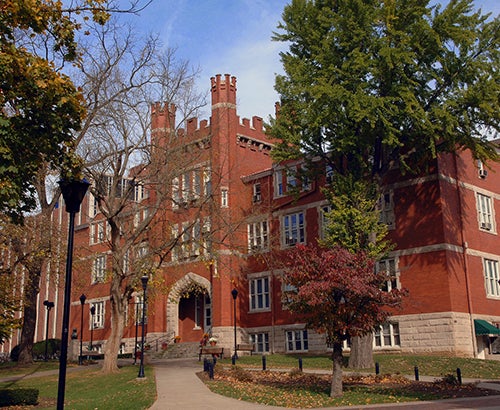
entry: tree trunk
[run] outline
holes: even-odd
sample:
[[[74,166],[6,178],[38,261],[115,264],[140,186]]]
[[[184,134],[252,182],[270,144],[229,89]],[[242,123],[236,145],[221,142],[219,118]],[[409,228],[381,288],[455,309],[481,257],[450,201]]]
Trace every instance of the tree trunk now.
[[[123,334],[124,328],[124,307],[123,296],[120,291],[120,286],[113,280],[110,293],[111,297],[110,301],[111,309],[111,330],[110,335],[105,345],[105,352],[102,370],[105,373],[113,373],[118,371],[118,355]]]
[[[333,363],[333,369],[331,387],[330,397],[334,398],[337,397],[341,397],[343,394],[343,387],[342,376],[343,378],[342,369],[342,344],[339,342],[334,342],[333,345],[332,359]]]
[[[33,348],[36,322],[37,318],[37,308],[36,303],[39,290],[40,270],[33,273],[28,271],[28,279],[25,285],[23,295],[23,321],[21,334],[21,338],[19,346],[19,352],[18,365],[25,365],[33,363]]]
[[[352,343],[348,366],[349,368],[360,369],[364,369],[373,367],[373,334],[371,333],[366,334],[368,335],[355,337],[351,339]]]

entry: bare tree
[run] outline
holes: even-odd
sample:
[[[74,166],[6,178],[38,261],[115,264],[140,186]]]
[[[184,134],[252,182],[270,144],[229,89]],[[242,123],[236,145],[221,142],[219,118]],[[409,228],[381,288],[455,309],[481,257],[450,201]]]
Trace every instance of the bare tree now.
[[[159,213],[172,191],[167,181],[171,181],[175,172],[186,163],[186,152],[171,149],[167,140],[157,144],[150,134],[152,102],[162,100],[167,110],[175,104],[181,114],[179,121],[166,130],[164,139],[176,138],[176,127],[190,117],[197,114],[197,110],[204,105],[204,96],[194,91],[194,81],[199,71],[190,68],[187,62],[178,60],[173,48],[162,52],[157,38],[149,38],[139,47],[131,28],[125,28],[125,33],[117,37],[115,28],[109,26],[104,28],[96,27],[96,37],[100,42],[88,46],[86,63],[82,71],[82,85],[89,107],[89,114],[79,137],[79,151],[85,163],[85,169],[92,182],[90,191],[98,206],[99,214],[95,216],[95,222],[105,223],[107,232],[104,243],[111,259],[108,276],[111,310],[111,332],[106,344],[103,371],[110,372],[117,370],[117,358],[125,324],[125,310],[131,296],[139,287],[140,277],[145,274],[151,274],[176,242],[177,238],[165,241],[153,241],[151,225],[161,220]],[[191,155],[189,161],[196,160]]]

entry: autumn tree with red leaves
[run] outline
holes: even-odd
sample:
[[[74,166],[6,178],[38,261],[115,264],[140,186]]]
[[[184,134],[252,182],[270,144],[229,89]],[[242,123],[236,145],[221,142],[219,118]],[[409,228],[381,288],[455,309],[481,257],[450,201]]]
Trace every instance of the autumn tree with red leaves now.
[[[298,245],[287,254],[287,260],[283,273],[283,282],[290,286],[290,290],[285,292],[286,304],[290,311],[301,315],[306,322],[308,327],[320,333],[325,333],[328,341],[333,347],[332,357],[333,361],[333,370],[330,397],[340,397],[343,391],[342,380],[342,347],[343,341],[355,336],[361,336],[373,331],[374,327],[384,322],[390,314],[389,308],[399,307],[405,290],[395,289],[389,292],[381,290],[387,278],[385,272],[376,272],[374,268],[374,259],[368,256],[366,252],[351,253],[347,250],[339,247],[329,249],[318,247]]]

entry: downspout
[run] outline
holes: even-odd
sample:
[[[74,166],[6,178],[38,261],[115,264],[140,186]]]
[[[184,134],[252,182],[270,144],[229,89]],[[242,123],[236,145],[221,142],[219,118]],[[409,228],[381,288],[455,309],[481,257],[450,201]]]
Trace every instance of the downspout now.
[[[463,219],[462,202],[460,191],[460,183],[458,171],[457,155],[453,153],[455,172],[455,181],[457,193],[461,237],[463,254],[464,273],[466,289],[467,301],[469,316],[472,339],[473,353],[474,358],[478,358],[477,351],[477,344],[475,332],[474,321],[472,313],[472,300],[470,288],[468,257],[468,245],[466,238]]]

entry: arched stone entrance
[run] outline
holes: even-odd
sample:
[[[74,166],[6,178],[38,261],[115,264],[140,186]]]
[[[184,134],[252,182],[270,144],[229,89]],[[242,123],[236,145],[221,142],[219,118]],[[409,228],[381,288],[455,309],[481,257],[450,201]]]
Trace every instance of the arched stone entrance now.
[[[209,280],[197,274],[190,272],[174,284],[168,296],[167,303],[167,327],[169,335],[174,336],[180,336],[182,342],[191,342],[200,340],[203,332],[209,332],[211,316],[211,285]]]

